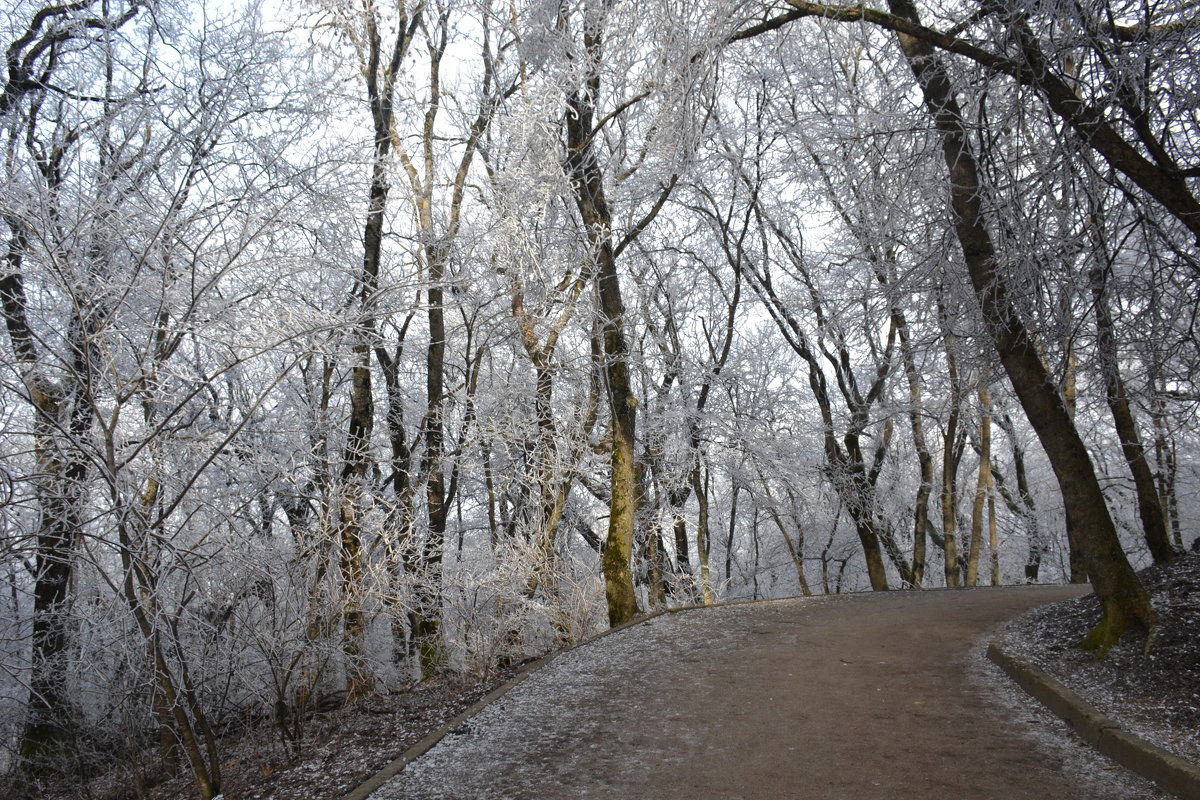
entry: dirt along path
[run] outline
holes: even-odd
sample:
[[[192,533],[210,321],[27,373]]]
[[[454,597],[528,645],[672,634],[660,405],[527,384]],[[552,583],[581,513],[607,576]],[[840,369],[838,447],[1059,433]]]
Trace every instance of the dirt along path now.
[[[614,798],[784,798],[868,800],[913,797],[923,800],[1126,798],[1130,789],[1109,785],[1119,771],[1109,767],[1080,770],[1028,729],[1051,724],[1005,706],[976,674],[982,637],[1001,622],[1035,606],[1080,594],[1078,587],[1017,587],[952,591],[900,592],[789,600],[667,614],[561,655],[459,728],[371,796],[372,800]]]

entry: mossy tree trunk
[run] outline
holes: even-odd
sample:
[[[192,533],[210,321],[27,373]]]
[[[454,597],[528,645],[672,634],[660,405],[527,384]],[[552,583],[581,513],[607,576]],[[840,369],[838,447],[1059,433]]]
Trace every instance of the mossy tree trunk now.
[[[565,167],[573,183],[576,205],[591,247],[601,323],[601,336],[610,420],[610,502],[608,531],[602,561],[610,625],[621,625],[638,614],[631,561],[633,554],[634,527],[639,497],[636,452],[637,399],[632,386],[625,326],[625,310],[621,291],[611,213],[605,191],[603,173],[597,155],[594,135],[595,103],[600,90],[599,61],[603,50],[602,21],[599,14],[586,20],[582,40],[592,68],[584,84],[569,95],[565,120],[568,154]],[[561,15],[561,24],[566,25],[566,13]]]

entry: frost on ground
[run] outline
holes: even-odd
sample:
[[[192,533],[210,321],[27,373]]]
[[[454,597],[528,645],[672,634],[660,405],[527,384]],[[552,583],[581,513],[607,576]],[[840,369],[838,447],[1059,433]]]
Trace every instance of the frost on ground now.
[[[505,730],[504,754],[517,759],[516,768],[555,777],[560,791],[544,796],[603,796],[604,775],[589,775],[588,750],[596,746],[587,727],[552,733],[544,715],[572,714],[572,709],[620,709],[629,696],[643,696],[653,707],[639,708],[640,716],[660,722],[659,728],[627,732],[644,762],[661,767],[684,751],[701,760],[720,742],[695,735],[685,723],[697,709],[662,701],[661,684],[639,694],[631,684],[617,697],[600,680],[617,664],[627,664],[652,654],[659,676],[697,693],[706,679],[694,667],[710,653],[738,649],[737,632],[755,628],[751,617],[765,613],[800,620],[808,610],[847,599],[832,597],[783,601],[762,606],[735,606],[663,616],[561,655],[464,724],[375,795],[378,800],[463,799],[525,796],[511,787],[472,782],[471,770],[444,770],[446,766],[475,764],[494,755],[498,740],[482,741],[477,732]],[[1185,556],[1169,568],[1143,572],[1162,623],[1150,657],[1134,641],[1121,645],[1099,664],[1073,646],[1099,616],[1095,604],[1086,597],[1029,613],[1009,628],[1007,648],[1043,668],[1130,728],[1193,761],[1200,757],[1200,556]],[[301,753],[286,754],[269,724],[251,728],[225,746],[225,800],[336,800],[510,676],[509,672],[481,685],[445,678],[348,708],[321,714],[310,720]],[[1091,795],[1098,800],[1156,800],[1167,795],[1113,765],[1078,740],[1066,726],[1025,695],[983,658],[981,645],[973,664],[980,692],[1005,706],[1019,731],[1081,778],[1081,785],[1101,787]],[[77,776],[40,796],[53,800],[144,798],[158,800],[195,797],[195,788],[183,777],[151,787],[129,772],[81,785]],[[629,682],[650,680],[634,671]]]
[[[714,748],[724,747],[717,726],[704,735],[702,725],[693,724],[700,709],[663,705],[662,681],[690,683],[696,696],[704,695],[704,674],[689,667],[706,651],[727,652],[747,643],[736,635],[761,626],[763,607],[743,606],[665,616],[562,655],[459,728],[371,796],[373,800],[485,800],[543,797],[621,797],[627,787],[621,777],[604,773],[603,758],[597,758],[597,739],[607,735],[601,721],[610,715],[619,718],[621,698],[612,696],[611,684],[603,679],[619,666],[636,668],[623,670],[622,698],[636,698],[637,716],[647,724],[628,730],[629,746],[621,748],[622,757],[637,759],[629,774],[679,774],[680,761],[703,762]],[[974,659],[973,674],[979,695],[999,704],[1016,736],[1028,736],[1036,750],[1062,765],[1061,771],[1094,800],[1160,800],[1169,796],[1090,749],[1062,723],[1017,689],[984,658],[982,643]],[[765,613],[797,616],[818,603],[836,602],[842,598],[782,602]],[[640,668],[653,653],[656,675]],[[658,680],[660,691],[640,685],[648,680]],[[742,797],[713,791],[712,797]],[[837,737],[840,727],[825,734]],[[723,689],[713,695],[725,698]]]
[[[223,800],[338,800],[415,744],[514,675],[516,667],[498,671],[482,682],[450,675],[427,681],[405,690],[379,695],[348,707],[337,707],[318,713],[305,723],[303,736],[285,749],[277,729],[266,722],[252,725],[235,736],[227,736],[222,744]],[[179,776],[165,781],[135,764],[126,764],[123,769],[97,775],[75,774],[36,789],[33,795],[41,800],[183,800],[197,796],[195,785],[184,769]]]
[[[1128,636],[1102,660],[1076,646],[1101,616],[1099,606],[1093,595],[1042,607],[1023,616],[1009,626],[1002,644],[1010,653],[1044,670],[1131,732],[1183,758],[1200,765],[1200,553],[1188,553],[1166,565],[1148,568],[1139,574],[1151,596],[1160,624],[1149,653],[1144,652],[1144,641]]]
[[[985,656],[989,637],[980,641],[972,654],[971,673],[973,680],[988,697],[1007,711],[1023,735],[1035,742],[1038,749],[1060,761],[1064,772],[1079,776],[1082,782],[1095,788],[1096,800],[1164,800],[1172,797],[1150,781],[1142,778],[1117,764],[1094,749],[1082,739],[1063,721],[1022,690]]]
[[[589,751],[599,747],[593,725],[607,716],[606,709],[615,714],[630,695],[656,705],[638,712],[654,724],[653,729],[628,732],[645,775],[699,757],[720,744],[698,738],[690,722],[697,710],[689,707],[660,707],[658,686],[663,682],[695,683],[693,665],[709,651],[733,648],[746,624],[740,618],[764,615],[763,607],[736,605],[661,616],[560,655],[447,737],[372,796],[372,800],[490,800],[528,796],[532,786],[556,786],[563,797],[610,797],[602,767]],[[648,660],[655,662],[656,670],[623,670],[629,677],[619,696],[613,696],[608,678],[615,669]],[[801,601],[780,601],[777,613],[795,614],[795,602],[812,607],[835,598],[813,598]],[[484,772],[470,766],[503,761],[507,769]],[[571,725],[551,728],[543,717],[550,710],[557,720],[571,720]]]

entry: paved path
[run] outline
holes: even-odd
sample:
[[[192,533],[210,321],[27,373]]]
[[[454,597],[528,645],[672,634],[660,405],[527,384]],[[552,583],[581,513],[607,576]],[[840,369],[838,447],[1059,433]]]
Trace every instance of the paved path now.
[[[1079,594],[1073,587],[1018,587],[961,591],[898,592],[732,606],[664,615],[560,656],[446,738],[373,795],[372,800],[598,798],[803,798],[807,800],[1029,798],[1062,800],[1125,796],[1068,767],[1023,729],[1030,724],[995,702],[969,673],[977,667],[980,638],[999,623],[1034,606]]]

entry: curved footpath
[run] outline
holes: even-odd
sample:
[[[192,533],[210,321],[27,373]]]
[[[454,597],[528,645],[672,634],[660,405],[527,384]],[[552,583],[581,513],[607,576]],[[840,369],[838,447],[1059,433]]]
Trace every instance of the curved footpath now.
[[[1005,620],[1038,605],[1078,595],[1079,587],[1015,587],[958,591],[895,592],[778,601],[667,613],[551,658],[469,718],[459,722],[428,752],[409,753],[350,797],[374,800],[535,800],[561,798],[785,798],[867,800],[915,796],[927,800],[1046,798],[1092,800],[1163,796],[1111,766],[1079,768],[1035,729],[1046,727],[1035,714],[1005,707],[976,678],[981,637]]]

